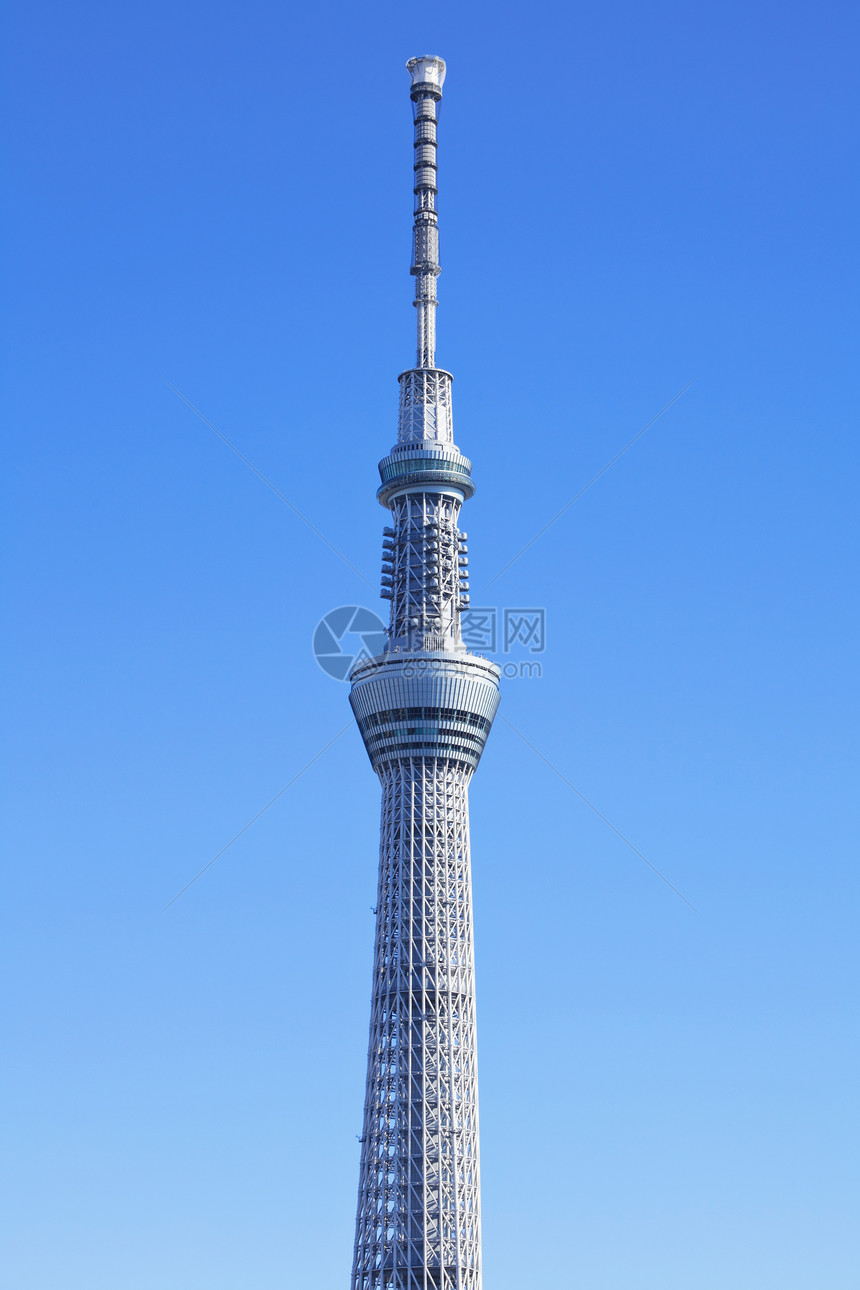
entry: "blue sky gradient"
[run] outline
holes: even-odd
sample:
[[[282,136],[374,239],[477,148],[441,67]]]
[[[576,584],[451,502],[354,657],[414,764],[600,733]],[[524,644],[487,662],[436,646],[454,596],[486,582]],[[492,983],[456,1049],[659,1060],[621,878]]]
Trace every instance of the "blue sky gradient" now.
[[[346,6],[36,3],[10,12],[3,79],[7,104],[6,519],[7,893],[4,936],[5,1283],[16,1290],[220,1290],[347,1286],[350,1266],[369,999],[380,794],[352,726],[176,903],[161,909],[350,720],[346,689],[316,667],[309,644],[319,617],[342,603],[375,608],[382,524],[374,465],[395,440],[396,374],[412,362],[409,55],[439,52],[449,63],[440,127],[440,363],[455,373],[455,439],[473,462],[479,492],[467,508],[474,604],[546,608],[543,677],[508,681],[501,713],[696,906],[691,911],[500,719],[472,789],[481,1076],[485,1280],[488,1290],[856,1290],[858,1261],[857,714],[857,14],[849,4],[462,4]],[[694,385],[490,588],[491,577],[692,378]],[[170,380],[374,585],[363,583],[166,386]]]

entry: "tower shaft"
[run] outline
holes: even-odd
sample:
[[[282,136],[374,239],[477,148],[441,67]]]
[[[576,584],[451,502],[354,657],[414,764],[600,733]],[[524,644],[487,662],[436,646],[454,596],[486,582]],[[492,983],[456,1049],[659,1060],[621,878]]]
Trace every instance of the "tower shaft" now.
[[[367,1092],[362,1139],[362,1200],[358,1218],[354,1286],[462,1287],[474,1290],[480,1285],[480,1209],[474,979],[467,787],[469,774],[457,760],[429,757],[383,770],[381,846]]]
[[[369,757],[382,785],[381,842],[370,1027],[352,1290],[481,1290],[480,1180],[472,902],[467,788],[481,756],[499,701],[499,669],[487,660],[468,653],[461,639],[460,615],[469,602],[466,534],[459,527],[460,506],[472,495],[471,464],[454,445],[450,373],[435,367],[436,280],[439,273],[436,195],[436,112],[446,68],[439,58],[410,59],[415,123],[415,214],[412,270],[418,319],[418,366],[401,374],[398,441],[380,464],[379,500],[392,514],[383,541],[382,597],[392,602],[386,652],[358,664],[353,672],[350,699]]]

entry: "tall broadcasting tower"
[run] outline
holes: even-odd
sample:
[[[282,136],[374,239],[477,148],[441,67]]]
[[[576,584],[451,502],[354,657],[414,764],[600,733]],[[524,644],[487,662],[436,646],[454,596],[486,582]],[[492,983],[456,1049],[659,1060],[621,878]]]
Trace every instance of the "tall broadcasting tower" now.
[[[478,1100],[468,790],[499,703],[499,668],[467,651],[461,639],[460,613],[469,603],[466,533],[457,528],[461,504],[472,496],[471,464],[453,443],[451,374],[435,366],[435,320],[438,259],[436,107],[441,99],[446,63],[435,56],[410,59],[415,129],[413,264],[418,339],[416,367],[401,373],[398,441],[380,464],[379,502],[391,511],[391,526],[384,529],[382,597],[392,602],[386,652],[355,666],[350,699],[370,760],[382,784],[381,841],[370,1030],[352,1290],[481,1290]]]

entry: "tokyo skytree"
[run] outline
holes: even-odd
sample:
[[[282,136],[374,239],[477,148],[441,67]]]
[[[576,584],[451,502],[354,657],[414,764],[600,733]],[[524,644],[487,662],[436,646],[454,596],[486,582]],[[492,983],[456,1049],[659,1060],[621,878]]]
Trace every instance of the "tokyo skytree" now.
[[[470,462],[453,443],[451,373],[435,366],[436,283],[439,272],[437,194],[437,112],[446,71],[443,59],[426,56],[408,61],[414,117],[414,219],[412,264],[417,320],[417,364],[400,375],[398,442],[380,462],[379,500],[391,513],[391,525],[384,529],[381,596],[391,602],[387,644],[382,655],[359,662],[352,672],[350,702],[382,792],[381,837],[369,1045],[351,1290],[481,1290],[481,1227],[477,1067],[468,784],[479,762],[499,701],[499,670],[494,663],[468,652],[461,638],[460,615],[469,604],[467,534],[459,528],[460,506],[474,494]]]

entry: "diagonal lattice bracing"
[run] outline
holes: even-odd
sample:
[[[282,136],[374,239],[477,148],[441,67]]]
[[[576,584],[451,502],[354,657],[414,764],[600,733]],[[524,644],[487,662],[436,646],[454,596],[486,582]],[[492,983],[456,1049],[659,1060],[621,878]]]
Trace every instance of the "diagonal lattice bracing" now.
[[[383,791],[379,882],[366,1101],[363,1130],[353,1290],[408,1290],[480,1290],[480,1203],[477,1064],[467,786],[472,771],[432,757],[389,767],[380,774]]]

